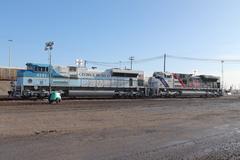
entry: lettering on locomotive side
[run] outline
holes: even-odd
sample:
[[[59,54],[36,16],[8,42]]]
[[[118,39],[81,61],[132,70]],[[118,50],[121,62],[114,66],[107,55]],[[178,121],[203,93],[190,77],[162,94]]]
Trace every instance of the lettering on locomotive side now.
[[[45,73],[41,74],[43,73],[39,73],[35,75],[38,77],[43,78],[47,78],[48,76],[48,74],[43,74]]]
[[[110,77],[110,74],[94,73],[79,73],[79,76],[88,77]]]

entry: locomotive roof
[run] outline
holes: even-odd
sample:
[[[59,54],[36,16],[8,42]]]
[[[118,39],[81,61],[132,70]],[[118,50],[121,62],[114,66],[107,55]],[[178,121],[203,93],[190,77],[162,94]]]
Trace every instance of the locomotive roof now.
[[[220,78],[218,76],[208,75],[198,75],[201,77],[207,79],[216,79],[216,80]]]
[[[49,64],[45,64],[35,63],[26,63],[26,66],[34,66],[45,67],[49,67]]]
[[[132,70],[124,69],[115,68],[111,69],[112,73],[122,73],[135,74],[139,74],[144,72],[142,71]]]
[[[133,70],[127,69],[113,68],[111,69],[107,69],[106,72],[119,73],[134,74],[143,74],[143,71]],[[45,67],[49,67],[49,64],[33,63],[26,63],[26,66],[30,66]],[[95,72],[101,72],[95,69],[81,68],[81,70],[83,70]],[[79,68],[76,66],[64,66],[64,67],[68,68],[70,67],[74,67]],[[56,65],[58,67],[62,67],[57,65]]]

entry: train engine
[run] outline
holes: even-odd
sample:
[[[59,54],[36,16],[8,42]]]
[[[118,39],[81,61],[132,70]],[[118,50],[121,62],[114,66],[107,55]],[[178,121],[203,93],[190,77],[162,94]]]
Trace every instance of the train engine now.
[[[215,76],[207,75],[202,75],[184,74],[180,73],[158,72],[154,72],[152,77],[150,77],[148,81],[149,91],[149,95],[152,96],[162,96],[166,97],[185,96],[192,96],[190,97],[197,96],[204,97],[204,96],[208,97],[209,96],[219,96],[222,94],[222,90],[220,88],[220,78]]]
[[[74,97],[84,97],[98,96],[102,97],[107,96],[121,97],[125,97],[144,96],[145,92],[144,86],[144,72],[142,71],[114,68],[108,69],[102,72],[94,68],[89,69],[84,66],[51,66],[51,80],[49,77],[49,65],[45,64],[27,63],[27,70],[19,70],[17,73],[16,87],[14,93],[15,96],[19,96],[25,98],[29,98],[34,97],[43,98],[48,96],[49,88],[49,84],[51,84],[52,91],[53,90],[61,92],[63,96]]]

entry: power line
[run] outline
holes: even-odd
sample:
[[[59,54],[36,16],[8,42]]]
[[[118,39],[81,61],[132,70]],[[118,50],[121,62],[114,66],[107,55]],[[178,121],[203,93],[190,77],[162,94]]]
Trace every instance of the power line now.
[[[219,62],[224,61],[225,63],[227,62],[231,62],[231,63],[235,62],[240,62],[240,59],[229,59],[205,58],[188,57],[184,56],[178,56],[166,54],[162,54],[164,55],[153,57],[147,58],[136,60],[125,61],[111,62],[92,61],[87,60],[86,63],[101,66],[110,67],[114,67],[122,65],[127,65],[131,64],[132,67],[132,64],[139,64],[154,61],[161,59],[167,58],[183,60],[197,61],[210,62]]]
[[[222,61],[227,62],[240,62],[240,59],[220,59],[206,58],[199,58],[191,57],[179,56],[171,55],[167,55],[168,58],[179,59],[187,60],[200,61],[205,61],[220,62]]]
[[[104,65],[109,66],[114,65],[127,64],[131,63],[130,61],[125,61],[111,62],[107,62],[95,61],[91,61],[87,60],[85,61],[89,64]],[[163,59],[163,55],[159,56],[153,57],[141,59],[132,61],[132,64],[133,63],[135,64],[139,63],[143,63],[151,61],[154,61],[159,59]]]
[[[94,64],[104,64],[109,65],[118,64],[120,62],[106,62],[96,61],[92,61],[86,60],[87,63]]]
[[[189,57],[181,56],[167,55],[168,58],[179,59],[187,60],[202,61],[213,61],[218,62],[222,60],[220,59],[216,59],[202,58],[197,58]]]
[[[143,63],[151,61],[160,60],[158,59],[163,59],[164,56],[162,55],[160,56],[159,56],[148,58],[137,60],[134,61],[134,63]]]

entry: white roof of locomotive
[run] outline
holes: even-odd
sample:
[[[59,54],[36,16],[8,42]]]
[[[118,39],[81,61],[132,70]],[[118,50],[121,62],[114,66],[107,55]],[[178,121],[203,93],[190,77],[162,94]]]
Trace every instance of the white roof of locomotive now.
[[[124,69],[114,68],[110,70],[115,73],[122,73],[135,74],[143,74],[143,71],[134,70]]]

